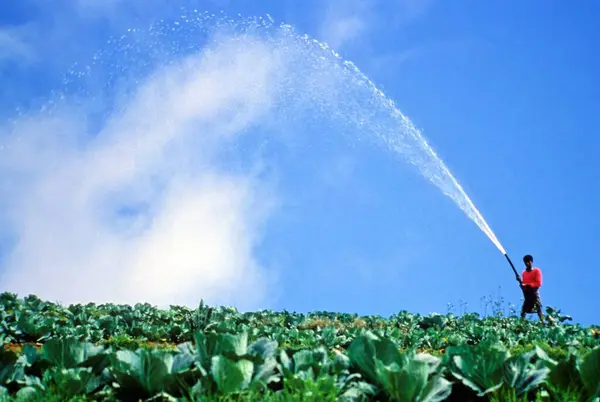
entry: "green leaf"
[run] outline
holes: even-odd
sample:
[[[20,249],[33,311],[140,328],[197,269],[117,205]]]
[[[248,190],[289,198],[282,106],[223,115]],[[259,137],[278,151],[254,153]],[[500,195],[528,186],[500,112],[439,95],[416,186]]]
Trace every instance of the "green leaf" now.
[[[583,358],[579,365],[579,372],[581,376],[581,379],[587,391],[591,398],[596,398],[600,397],[600,347],[597,347]]]
[[[193,355],[183,350],[178,350],[180,351],[172,356],[172,360],[167,360],[171,362],[171,366],[169,368],[169,373],[178,373],[183,372],[189,369],[193,364],[195,360]]]
[[[249,355],[257,356],[265,360],[274,357],[278,345],[277,341],[273,341],[266,338],[261,338],[250,344],[247,351]]]
[[[551,370],[548,376],[548,383],[554,387],[562,391],[575,390],[579,390],[584,388],[580,373],[578,369],[578,361],[577,357],[574,353],[570,353],[566,359],[558,362]]]
[[[376,359],[376,368],[378,381],[384,390],[393,400],[400,401],[411,401],[416,399],[421,389],[425,387],[427,380],[428,373],[427,368],[423,365],[414,366],[412,371],[407,371],[405,366],[401,368],[396,362],[386,366],[382,361]]]
[[[452,383],[441,376],[437,375],[432,377],[424,389],[420,393],[418,401],[425,402],[438,402],[446,400],[452,392]]]
[[[502,386],[504,378],[504,364],[510,356],[507,350],[499,343],[487,343],[482,342],[476,347],[471,347],[466,345],[448,348],[444,357],[448,362],[448,366],[451,374],[465,385],[473,390],[481,397],[498,389]]]
[[[351,367],[351,361],[349,357],[343,353],[335,349],[334,350],[334,357],[330,364],[334,375],[338,375],[347,370]]]
[[[395,362],[389,365],[385,365],[380,360],[376,360],[377,373],[379,381],[385,391],[393,400],[400,401],[431,402],[437,402],[442,401],[450,395],[451,391],[451,383],[440,376],[435,376],[430,379],[430,363],[425,359],[416,358],[413,353],[408,353],[403,355],[399,362]]]
[[[211,355],[207,347],[207,339],[205,334],[201,332],[197,332],[194,336],[195,341],[195,345],[194,352],[196,363],[198,365],[202,368],[203,374],[207,373],[210,369],[211,359],[210,361]],[[187,343],[180,346],[180,350],[192,348],[191,344]]]
[[[380,360],[384,367],[400,360],[400,353],[397,346],[391,341],[385,338],[379,338],[371,332],[367,332],[353,341],[349,348],[348,354],[353,364],[357,366],[370,381],[377,382],[378,380],[376,360]]]
[[[326,354],[325,349],[319,348],[314,350],[302,350],[298,351],[294,354],[292,358],[294,365],[294,370],[296,373],[310,369],[317,370],[319,369],[319,367],[326,363]]]
[[[449,320],[445,317],[438,314],[433,314],[431,315],[423,318],[420,323],[421,328],[425,329],[432,328],[442,329],[443,328],[447,325],[448,321]]]
[[[377,394],[378,390],[374,385],[363,381],[355,382],[349,385],[338,398],[341,401],[353,402],[356,401],[370,400],[369,397],[373,397]]]
[[[426,364],[430,373],[436,373],[441,366],[441,359],[428,353],[419,353],[413,356],[413,358]]]
[[[248,353],[248,335],[245,331],[237,335],[226,333],[228,334],[222,334],[218,342],[218,348],[216,353],[221,354],[233,354],[236,356],[242,356]]]
[[[285,350],[281,350],[279,356],[279,360],[280,362],[285,375],[291,374],[293,371],[293,362],[290,358]]]
[[[6,384],[10,382],[14,379],[16,372],[16,365],[18,358],[17,354],[11,351],[6,351],[2,345],[0,351],[0,384]]]
[[[43,346],[42,351],[43,358],[50,362],[57,368],[66,369],[80,367],[92,367],[95,373],[99,373],[108,366],[109,360],[105,353],[105,348],[101,346],[96,346],[90,343],[83,343],[78,341],[74,338],[56,338],[48,340]]]
[[[45,384],[52,383],[63,398],[68,399],[82,395],[91,395],[101,390],[105,383],[103,379],[93,373],[91,368],[64,369],[52,368],[44,373],[43,379]]]
[[[536,345],[534,349],[533,355],[535,356],[546,363],[547,363],[548,366],[552,367],[556,366],[558,362],[550,357],[539,345]]]
[[[22,387],[18,390],[16,394],[17,400],[21,401],[30,400],[39,400],[46,390],[39,377],[26,376],[21,383]]]
[[[550,371],[544,362],[540,362],[536,365],[531,364],[530,360],[534,353],[525,353],[518,356],[514,356],[510,358],[505,362],[504,373],[504,378],[507,385],[515,390],[518,397],[530,391],[535,389],[544,382]]]
[[[277,349],[277,342],[265,338],[261,338],[251,344],[248,348],[248,360],[252,360],[254,364],[254,374],[252,380],[253,386],[259,388],[272,382],[278,381],[279,377],[275,373],[277,366],[277,362],[275,357],[275,353]]]
[[[39,400],[41,392],[37,389],[33,387],[29,386],[28,386],[21,388],[16,394],[17,400],[21,401],[32,400]]]
[[[211,374],[219,390],[226,394],[240,392],[248,388],[252,378],[253,368],[253,362],[246,360],[240,360],[236,362],[231,360],[224,356],[221,355],[212,357]]]
[[[169,373],[165,362],[151,355],[148,351],[140,350],[136,352],[127,350],[116,351],[116,358],[111,366],[111,370],[120,386],[119,392],[125,395],[132,395],[139,394],[139,397],[148,398],[153,396],[164,389],[164,385],[161,380]]]
[[[0,386],[0,402],[2,402],[9,401],[10,399],[9,393],[7,388]]]
[[[258,365],[254,365],[254,374],[252,379],[252,383],[256,385],[267,385],[273,382],[278,382],[280,377],[274,373],[277,367],[277,361],[274,359],[268,359],[262,364]]]
[[[127,350],[119,351],[114,355],[111,367],[111,371],[119,384],[118,394],[123,398],[140,397],[147,398],[155,396],[158,392],[166,392],[177,397],[187,387],[193,385],[197,379],[191,369],[193,357],[184,353],[178,353],[174,355],[170,352],[164,351],[139,349],[135,352]]]

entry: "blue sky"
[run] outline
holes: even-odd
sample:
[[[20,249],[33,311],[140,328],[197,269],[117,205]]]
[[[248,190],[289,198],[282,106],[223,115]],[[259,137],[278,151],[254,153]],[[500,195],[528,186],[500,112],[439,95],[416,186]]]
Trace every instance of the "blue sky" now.
[[[523,254],[530,253],[544,273],[543,301],[570,314],[580,323],[598,323],[591,295],[599,278],[594,266],[594,249],[600,169],[595,153],[599,146],[593,121],[600,108],[600,60],[595,49],[600,33],[594,18],[600,7],[590,0],[574,7],[562,2],[320,1],[200,1],[56,1],[52,7],[41,1],[14,2],[0,14],[0,166],[2,201],[0,257],[2,290],[32,291],[50,299],[67,300],[114,298],[128,302],[145,298],[156,303],[194,302],[198,299],[250,308],[298,311],[324,310],[388,315],[401,310],[423,313],[446,312],[447,303],[468,302],[467,310],[483,312],[481,297],[490,296],[520,305],[520,293],[507,262],[482,231],[447,197],[398,156],[370,140],[379,127],[390,128],[390,119],[347,77],[335,73],[332,62],[319,68],[319,50],[296,39],[228,41],[228,33],[215,39],[213,53],[205,53],[205,32],[193,23],[152,36],[149,26],[162,18],[167,25],[194,10],[271,17],[328,44],[370,78],[422,132],[470,196],[521,271]],[[352,126],[359,116],[366,116],[371,128],[362,130]],[[64,83],[67,72],[84,73],[81,77]],[[190,66],[174,65],[189,56]]]

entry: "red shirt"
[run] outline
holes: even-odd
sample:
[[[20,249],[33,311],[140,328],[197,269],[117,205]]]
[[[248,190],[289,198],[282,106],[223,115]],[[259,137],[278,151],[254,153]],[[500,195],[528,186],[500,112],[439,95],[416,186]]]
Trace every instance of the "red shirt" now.
[[[536,267],[532,267],[531,271],[524,270],[522,274],[522,281],[523,285],[529,285],[534,288],[539,288],[542,284],[542,274],[540,269]]]

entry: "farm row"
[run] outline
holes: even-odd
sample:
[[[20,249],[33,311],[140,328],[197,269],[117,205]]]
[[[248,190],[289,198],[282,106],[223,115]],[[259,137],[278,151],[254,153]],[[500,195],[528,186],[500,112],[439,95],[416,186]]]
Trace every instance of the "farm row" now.
[[[196,309],[173,306],[165,311],[146,304],[130,305],[77,305],[65,307],[32,296],[22,299],[6,292],[0,296],[0,332],[4,345],[0,359],[0,393],[11,399],[60,400],[145,400],[153,398],[187,400],[348,400],[436,401],[505,400],[592,400],[600,395],[600,340],[598,328],[567,324],[556,314],[557,324],[545,327],[533,322],[503,317],[481,318],[474,314],[424,316],[402,312],[388,318],[331,313],[302,314],[266,311],[242,314],[231,308],[213,308],[201,305]]]

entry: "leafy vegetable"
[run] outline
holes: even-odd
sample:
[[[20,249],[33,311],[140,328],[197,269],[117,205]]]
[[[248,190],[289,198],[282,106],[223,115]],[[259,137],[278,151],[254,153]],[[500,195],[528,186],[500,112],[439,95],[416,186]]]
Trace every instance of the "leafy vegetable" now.
[[[143,302],[135,305],[93,304],[64,306],[44,301],[33,295],[20,299],[13,293],[2,293],[0,301],[0,400],[175,400],[368,401],[442,401],[563,400],[591,401],[600,397],[600,333],[597,328],[569,324],[570,317],[561,315],[560,310],[551,310],[556,323],[548,327],[514,317],[497,316],[482,318],[475,314],[424,316],[403,311],[388,318],[319,312],[308,314],[265,311],[241,313],[232,308],[206,306],[202,301],[196,310],[175,305],[164,311]]]

